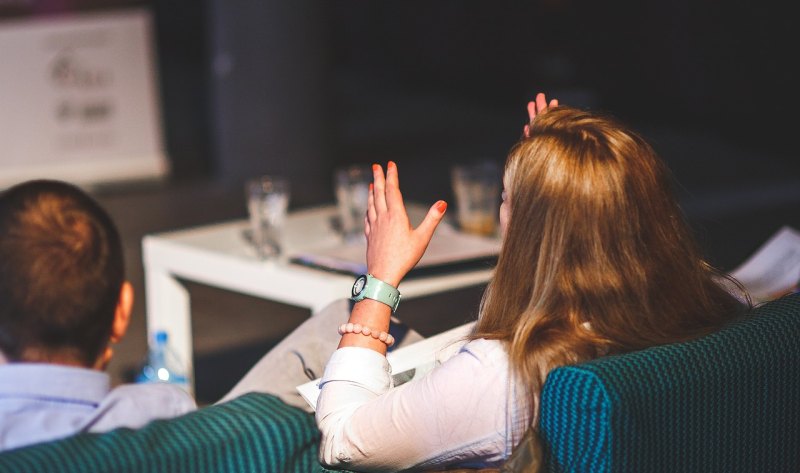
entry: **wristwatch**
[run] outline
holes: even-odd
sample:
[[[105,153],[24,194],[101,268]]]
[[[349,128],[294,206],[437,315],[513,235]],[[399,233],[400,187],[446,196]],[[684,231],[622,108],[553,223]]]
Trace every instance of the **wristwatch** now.
[[[401,294],[396,288],[389,284],[374,277],[370,274],[357,276],[352,288],[352,295],[351,299],[356,302],[360,301],[366,298],[375,300],[387,305],[391,308],[394,314],[399,304],[401,298]]]

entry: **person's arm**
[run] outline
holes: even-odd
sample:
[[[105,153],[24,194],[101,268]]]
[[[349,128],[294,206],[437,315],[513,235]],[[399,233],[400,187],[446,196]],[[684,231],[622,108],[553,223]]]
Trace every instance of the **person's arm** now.
[[[510,393],[508,362],[503,346],[497,341],[478,340],[465,346],[462,351],[423,377],[390,390],[388,380],[382,385],[371,369],[380,369],[367,361],[370,356],[383,358],[373,351],[356,348],[349,348],[337,351],[332,358],[321,381],[322,392],[318,401],[316,415],[322,436],[319,455],[323,464],[361,471],[398,471],[412,467],[421,468],[440,467],[467,462],[472,465],[495,466],[503,462],[510,453],[513,438],[522,434],[529,424],[527,412]]]
[[[367,214],[365,218],[365,233],[367,240],[367,271],[374,277],[396,288],[405,275],[413,268],[422,256],[447,208],[446,202],[440,200],[432,206],[421,224],[415,230],[410,224],[399,187],[399,179],[396,163],[389,161],[385,175],[380,165],[373,164],[373,184],[370,189]],[[377,331],[388,331],[391,314],[390,306],[368,298],[354,304],[349,322],[361,325]],[[372,337],[349,333],[342,336],[339,348],[350,347],[364,347],[385,355],[387,344]]]

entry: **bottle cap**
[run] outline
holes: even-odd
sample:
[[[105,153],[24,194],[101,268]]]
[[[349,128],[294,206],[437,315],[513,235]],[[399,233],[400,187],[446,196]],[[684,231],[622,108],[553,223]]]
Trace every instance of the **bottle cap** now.
[[[155,334],[155,341],[160,344],[164,344],[167,342],[168,336],[167,332],[162,330],[163,331],[157,331]]]

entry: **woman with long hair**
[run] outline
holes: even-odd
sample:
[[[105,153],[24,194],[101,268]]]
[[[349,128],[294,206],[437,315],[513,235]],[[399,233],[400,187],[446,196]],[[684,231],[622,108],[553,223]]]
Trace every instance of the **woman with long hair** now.
[[[394,387],[385,354],[393,339],[388,335],[392,313],[399,301],[398,285],[422,256],[448,205],[442,201],[435,203],[417,229],[410,225],[400,191],[397,165],[389,162],[386,171],[374,164],[374,182],[370,193],[366,224],[368,276],[359,278],[353,288],[353,312],[336,322],[341,338],[322,375],[316,417],[322,436],[319,456],[324,464],[356,470],[389,471],[454,467],[497,467],[507,460],[527,430],[537,426],[539,395],[548,373],[554,368],[599,357],[697,337],[717,329],[740,313],[741,303],[716,282],[722,277],[703,259],[672,193],[667,168],[642,138],[612,118],[559,105],[540,94],[529,105],[530,122],[508,156],[503,180],[504,188],[500,214],[502,245],[494,275],[484,295],[474,330],[457,353],[423,377]]]
[[[530,417],[535,425],[538,396],[548,372],[559,365],[572,364],[605,355],[690,339],[712,332],[738,314],[741,304],[717,283],[721,275],[704,261],[671,191],[668,170],[649,145],[639,136],[608,117],[560,106],[533,118],[527,136],[512,149],[507,161],[504,179],[505,193],[501,213],[506,221],[503,243],[495,274],[487,289],[472,339],[496,339],[504,344],[516,379],[526,388],[530,407]]]

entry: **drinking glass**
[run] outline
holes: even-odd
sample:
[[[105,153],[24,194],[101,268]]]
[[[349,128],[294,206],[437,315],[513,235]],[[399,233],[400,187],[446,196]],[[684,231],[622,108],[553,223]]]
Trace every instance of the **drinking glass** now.
[[[454,165],[451,169],[452,185],[456,202],[458,224],[462,232],[486,236],[495,235],[498,229],[498,221],[500,189],[501,181],[499,167],[494,161],[478,161],[480,162],[467,163]]]
[[[266,175],[248,180],[246,184],[246,194],[252,240],[259,258],[266,259],[277,257],[281,252],[281,236],[287,212],[289,200],[289,182],[284,177]]]
[[[350,242],[362,239],[364,230],[364,221],[367,209],[369,192],[369,185],[372,181],[373,176],[370,166],[362,165],[351,165],[336,169],[334,179],[335,189],[341,233],[346,241]]]

